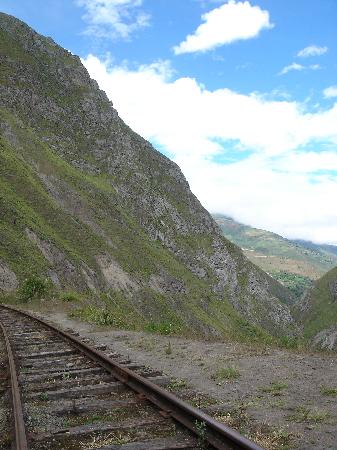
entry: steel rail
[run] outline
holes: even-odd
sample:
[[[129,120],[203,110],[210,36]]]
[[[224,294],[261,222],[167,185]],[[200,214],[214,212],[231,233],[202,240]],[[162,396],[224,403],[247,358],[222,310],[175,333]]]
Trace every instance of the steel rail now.
[[[5,328],[0,321],[0,327],[2,332],[4,336],[8,358],[10,372],[12,400],[14,421],[14,427],[15,445],[17,450],[28,450],[28,446],[27,441],[25,425],[24,421],[20,390],[18,381],[16,368],[15,364],[14,357],[9,339]]]
[[[173,418],[194,433],[202,440],[210,444],[217,450],[264,450],[263,448],[226,426],[218,422],[208,415],[155,384],[113,360],[100,351],[91,347],[74,336],[37,317],[32,314],[8,305],[0,305],[0,307],[17,312],[38,322],[64,338],[68,341],[81,352],[104,368],[114,377],[129,387],[143,398],[160,408],[162,415]],[[200,423],[205,427],[205,431],[200,432]]]

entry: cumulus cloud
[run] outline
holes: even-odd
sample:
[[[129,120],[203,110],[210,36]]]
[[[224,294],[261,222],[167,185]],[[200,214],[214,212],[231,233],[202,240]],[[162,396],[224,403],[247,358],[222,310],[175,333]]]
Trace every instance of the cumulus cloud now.
[[[333,86],[331,86],[325,89],[324,88],[323,94],[325,98],[328,98],[337,97],[337,85]]]
[[[324,46],[325,47],[320,47],[315,45],[311,45],[304,48],[297,53],[297,56],[303,58],[315,56],[320,56],[324,54],[328,51],[328,47]]]
[[[265,95],[255,93],[244,95],[225,88],[211,91],[194,79],[187,77],[176,78],[169,62],[162,61],[132,70],[125,66],[109,66],[94,56],[89,56],[83,61],[91,75],[114,103],[120,115],[132,128],[166,152],[179,164],[188,180],[193,191],[209,211],[226,213],[243,222],[272,230],[289,237],[298,237],[323,242],[337,243],[337,211],[333,207],[337,194],[337,103],[325,111],[307,112],[303,104],[284,99],[274,100]],[[324,151],[314,152],[313,148],[321,142],[325,142]]]
[[[235,41],[249,39],[258,36],[261,30],[274,27],[270,22],[268,11],[264,10],[257,6],[252,6],[249,1],[239,2],[231,0],[229,2],[202,15],[201,19],[203,22],[196,30],[193,34],[188,35],[185,40],[173,48],[175,54],[177,55],[185,53],[204,52],[219,46],[231,43]]]
[[[143,0],[76,0],[77,5],[86,9],[83,18],[88,24],[85,34],[88,34],[103,38],[117,38],[128,39],[132,33],[139,29],[149,25],[150,16],[141,9]]]

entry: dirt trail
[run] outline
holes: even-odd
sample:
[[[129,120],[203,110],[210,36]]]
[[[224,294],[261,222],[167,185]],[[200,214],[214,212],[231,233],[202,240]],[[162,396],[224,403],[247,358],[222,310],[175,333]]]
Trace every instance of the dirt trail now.
[[[221,404],[222,413],[218,416],[221,420],[256,439],[270,449],[337,450],[337,355],[301,353],[270,348],[263,348],[228,342],[209,342],[130,331],[113,330],[69,319],[64,312],[44,313],[44,317],[65,328],[70,328],[79,332],[82,337],[87,337],[100,344],[106,344],[109,351],[119,353],[138,363],[160,370],[177,380],[172,384],[179,390],[190,387],[209,401],[200,400],[200,407],[208,406],[212,403]]]

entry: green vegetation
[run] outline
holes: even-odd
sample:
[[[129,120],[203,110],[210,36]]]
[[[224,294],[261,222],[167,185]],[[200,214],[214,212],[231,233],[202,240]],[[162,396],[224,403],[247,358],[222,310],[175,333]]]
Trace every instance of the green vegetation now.
[[[300,298],[306,290],[310,288],[313,284],[313,280],[306,276],[301,275],[293,273],[282,271],[281,272],[273,271],[271,274],[273,278],[274,278],[285,286],[294,294],[295,298]]]
[[[198,448],[203,449],[207,448],[206,434],[207,426],[205,422],[196,420],[195,423],[195,430],[198,437]]]
[[[309,339],[316,335],[320,331],[328,329],[331,327],[336,326],[337,320],[337,303],[336,299],[337,291],[337,267],[336,267],[323,276],[320,280],[317,281],[312,290],[308,294],[308,298],[304,300],[308,305],[304,312],[301,309],[301,303],[297,305],[298,307],[294,309],[294,313],[298,320],[304,324],[304,338]]]
[[[321,410],[312,409],[308,407],[300,405],[301,406],[296,407],[295,410],[294,414],[288,416],[287,420],[297,422],[305,422],[318,423],[325,422],[330,418],[330,414],[327,411]]]
[[[25,280],[20,288],[18,296],[20,300],[26,302],[33,299],[39,299],[46,295],[50,287],[50,282],[47,280],[40,277],[36,275],[32,275]]]
[[[302,338],[289,336],[281,336],[278,342],[279,346],[288,349],[292,349],[296,350],[301,348],[305,346]]]
[[[262,391],[268,393],[272,394],[273,396],[277,396],[281,395],[284,390],[288,388],[288,384],[284,382],[281,381],[271,382],[270,386],[262,388]]]
[[[80,319],[84,321],[102,326],[106,326],[118,328],[133,329],[137,329],[137,324],[129,317],[127,315],[121,314],[117,311],[112,311],[107,308],[101,306],[97,307],[92,305],[90,305],[75,310],[70,313],[70,317]]]
[[[325,396],[336,397],[337,397],[337,388],[332,387],[322,386],[320,390],[321,394]]]
[[[168,386],[166,387],[171,391],[175,391],[188,388],[188,383],[186,379],[172,379]]]
[[[255,423],[256,421],[251,420],[245,409],[246,408],[238,407],[229,412],[216,414],[215,419],[226,424],[262,447],[271,450],[290,450],[293,446],[293,442],[294,436],[285,429],[271,426],[264,423],[263,425]]]
[[[80,296],[77,292],[73,291],[65,291],[67,292],[62,292],[59,297],[61,301],[66,302],[76,302],[80,301],[81,297]]]
[[[147,331],[152,332],[164,335],[168,335],[180,333],[181,329],[178,325],[171,322],[164,321],[164,322],[155,323],[153,322],[148,323],[144,328],[146,332]]]
[[[219,368],[211,377],[214,381],[219,382],[226,380],[232,380],[236,379],[240,376],[240,372],[238,368],[233,366],[229,366],[224,368]]]

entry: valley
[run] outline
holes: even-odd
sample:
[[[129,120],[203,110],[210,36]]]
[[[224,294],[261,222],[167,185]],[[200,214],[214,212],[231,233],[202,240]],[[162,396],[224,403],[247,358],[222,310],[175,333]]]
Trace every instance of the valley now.
[[[220,214],[213,215],[225,237],[240,247],[246,256],[254,263],[272,276],[291,290],[297,298],[301,297],[305,291],[311,287],[314,281],[318,279],[331,269],[337,265],[337,247],[333,246],[315,244],[311,242],[291,240],[286,239],[274,233],[267,231],[258,229],[239,223],[232,219]]]

